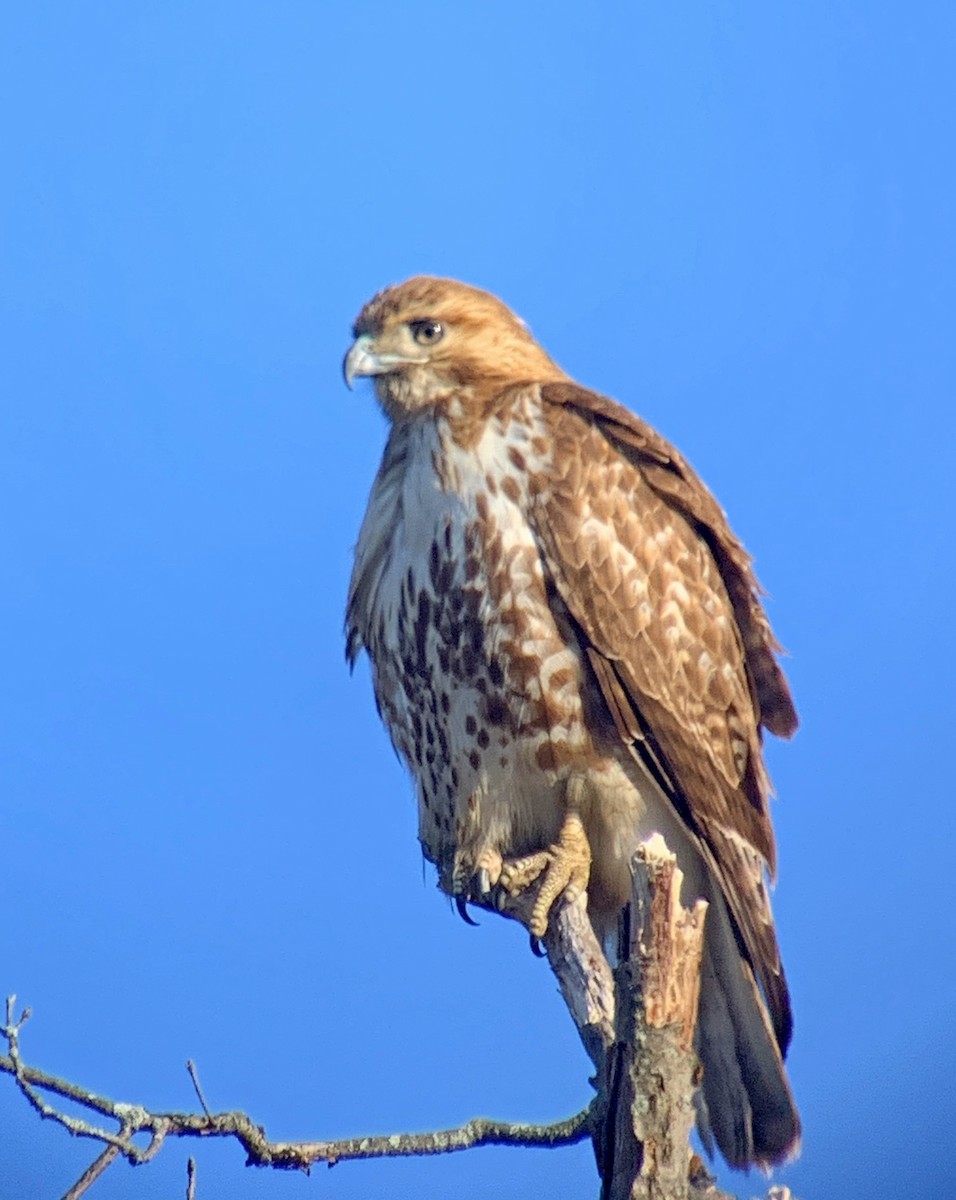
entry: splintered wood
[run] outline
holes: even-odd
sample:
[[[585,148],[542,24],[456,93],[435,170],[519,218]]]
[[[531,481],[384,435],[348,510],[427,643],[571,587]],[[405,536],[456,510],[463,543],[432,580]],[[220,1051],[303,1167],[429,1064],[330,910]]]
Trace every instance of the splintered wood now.
[[[639,847],[636,858],[644,870],[635,870],[633,895],[631,960],[637,963],[640,974],[639,986],[644,1005],[644,1017],[649,1027],[660,1029],[670,1026],[679,1027],[682,1049],[691,1050],[700,990],[700,974],[706,901],[698,900],[692,909],[685,909],[679,900],[683,876],[660,834],[656,834]]]
[[[697,1010],[706,901],[699,901],[687,910],[680,903],[682,876],[662,837],[654,835],[639,848],[634,860],[634,881],[627,956],[615,971],[617,1008],[616,1040],[607,1079],[605,1133],[596,1145],[603,1183],[602,1200],[684,1200],[691,1195],[689,1140],[695,1117],[693,1099],[700,1073],[692,1046]]]

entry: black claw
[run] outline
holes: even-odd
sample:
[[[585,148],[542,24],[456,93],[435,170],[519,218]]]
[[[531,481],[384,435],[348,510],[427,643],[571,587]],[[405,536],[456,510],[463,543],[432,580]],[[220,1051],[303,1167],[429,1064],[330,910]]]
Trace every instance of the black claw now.
[[[530,937],[530,948],[535,957],[542,958],[546,957],[546,952],[542,947],[541,941],[532,934]]]
[[[470,926],[477,927],[480,923],[473,919],[469,913],[467,907],[467,903],[464,897],[458,896],[455,899],[455,906],[460,917]]]

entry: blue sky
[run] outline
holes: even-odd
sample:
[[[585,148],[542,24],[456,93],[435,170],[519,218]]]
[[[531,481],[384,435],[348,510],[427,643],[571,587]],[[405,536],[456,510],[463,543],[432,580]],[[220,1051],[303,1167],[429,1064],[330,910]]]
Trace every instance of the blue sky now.
[[[346,393],[338,369],[356,310],[381,285],[424,271],[457,276],[500,293],[572,375],[632,406],[676,442],[718,495],[757,561],[804,723],[793,745],[770,745],[782,866],[775,907],[797,1013],[791,1072],[805,1122],[804,1157],[780,1177],[802,1196],[928,1194],[949,1168],[912,1148],[948,1144],[956,1052],[951,793],[954,395],[956,15],[951,5],[807,0],[805,4],[352,3],[35,3],[7,12],[0,54],[4,184],[0,190],[0,625],[3,643],[0,988],[35,1009],[23,1040],[26,1059],[113,1096],[162,1108],[195,1105],[183,1060],[195,1058],[212,1108],[242,1107],[283,1139],[442,1127],[478,1114],[549,1121],[586,1103],[588,1066],[550,975],[516,927],[488,918],[466,929],[420,867],[411,788],[378,725],[364,665],[349,679],[340,635],[351,550],[386,430],[367,389]],[[184,1193],[186,1153],[198,1153],[200,1198],[595,1196],[591,1151],[480,1151],[441,1160],[344,1165],[313,1178],[245,1171],[239,1147],[169,1145],[150,1167],[114,1166],[92,1195],[165,1199]],[[95,1152],[37,1119],[0,1078],[0,1193],[59,1197]],[[721,1175],[744,1196],[762,1184]]]

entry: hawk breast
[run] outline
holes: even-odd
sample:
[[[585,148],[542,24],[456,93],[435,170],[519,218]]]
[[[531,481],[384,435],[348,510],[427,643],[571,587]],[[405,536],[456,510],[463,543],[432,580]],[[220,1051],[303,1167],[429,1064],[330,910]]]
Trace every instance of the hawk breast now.
[[[576,637],[545,573],[537,540],[527,518],[528,495],[544,472],[543,440],[532,413],[518,405],[515,411],[493,417],[476,445],[461,447],[446,424],[432,418],[394,430],[377,478],[359,541],[348,614],[350,655],[363,645],[368,649],[377,704],[397,750],[410,766],[418,788],[421,844],[447,884],[461,855],[490,843],[507,856],[539,849],[555,838],[561,817],[559,780],[593,748],[582,701],[585,667]]]

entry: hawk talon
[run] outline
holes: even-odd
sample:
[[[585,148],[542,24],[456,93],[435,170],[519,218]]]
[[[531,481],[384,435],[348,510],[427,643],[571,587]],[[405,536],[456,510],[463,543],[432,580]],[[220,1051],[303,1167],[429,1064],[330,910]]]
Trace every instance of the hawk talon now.
[[[547,954],[541,943],[540,939],[533,934],[530,934],[530,949],[534,956],[540,958],[546,958]]]
[[[455,904],[458,914],[465,923],[473,927],[477,927],[481,924],[473,919],[468,911],[466,898],[462,896],[455,896]]]

